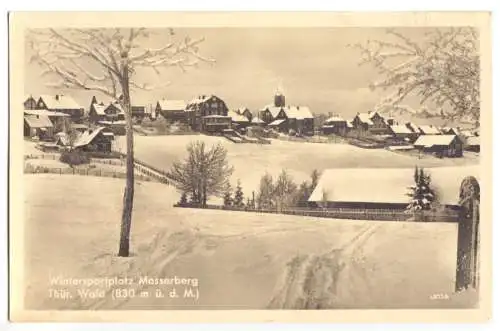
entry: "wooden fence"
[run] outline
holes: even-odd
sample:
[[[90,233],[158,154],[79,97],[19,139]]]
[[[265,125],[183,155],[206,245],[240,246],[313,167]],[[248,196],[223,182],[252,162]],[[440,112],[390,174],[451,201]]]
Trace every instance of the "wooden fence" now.
[[[172,184],[171,179],[171,178],[166,171],[162,170],[135,158],[134,159],[134,168],[143,174],[152,178],[164,184],[170,185]],[[127,158],[125,153],[120,153],[123,159]]]
[[[126,178],[125,172],[114,171],[101,169],[97,168],[86,168],[88,169],[74,168],[50,167],[30,165],[24,167],[24,173],[29,174],[48,174],[71,175],[92,176],[103,177],[122,178]],[[143,175],[138,174],[134,176],[136,179],[146,181],[151,181],[150,177]]]
[[[246,207],[239,208],[232,206],[228,207],[219,205],[208,205],[204,207],[194,204],[177,204],[176,207],[209,209],[235,211],[246,212],[289,215],[339,219],[365,220],[388,221],[409,221],[432,222],[458,222],[459,213],[455,211],[428,211],[415,215],[404,210],[382,209],[329,208],[325,209],[321,208],[288,208],[279,210],[275,209],[262,209]]]
[[[107,159],[91,158],[89,163],[94,163],[111,165],[124,166],[125,164],[123,160],[117,159]],[[60,156],[60,154],[31,154],[27,155],[23,155],[25,160],[34,159],[40,159],[55,160],[59,160]]]

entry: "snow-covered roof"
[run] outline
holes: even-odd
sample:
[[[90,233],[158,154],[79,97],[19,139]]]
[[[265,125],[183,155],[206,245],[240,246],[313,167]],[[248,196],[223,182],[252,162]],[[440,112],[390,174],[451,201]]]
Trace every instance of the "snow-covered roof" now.
[[[41,116],[60,117],[69,117],[69,115],[64,113],[55,111],[51,111],[44,109],[39,109],[33,110],[25,109],[24,112],[25,115],[36,115]]]
[[[288,106],[283,108],[288,118],[301,119],[311,119],[314,117],[313,116],[309,108],[305,106]]]
[[[412,132],[409,128],[404,125],[393,125],[389,127],[391,128],[390,129],[393,133],[398,134],[411,134]]]
[[[215,114],[213,115],[208,115],[201,117],[204,118],[230,118],[230,116],[217,115]]]
[[[360,113],[357,115],[361,122],[369,125],[373,125],[374,124],[372,120],[371,121],[372,115],[371,113]]]
[[[53,127],[53,125],[49,118],[47,116],[27,115],[23,117],[29,127],[34,128],[48,128]]]
[[[88,129],[88,126],[84,124],[74,123],[72,123],[71,126],[73,129]]]
[[[83,109],[71,96],[63,95],[41,95],[40,97],[43,101],[47,107],[47,108],[52,110],[52,109],[56,110],[59,109],[63,110],[64,109]]]
[[[74,144],[74,147],[78,147],[85,146],[91,143],[104,128],[105,127],[99,127],[97,128],[92,130],[88,130],[82,133],[78,138]]]
[[[472,130],[462,130],[461,133],[463,136],[467,138],[476,136]]]
[[[276,118],[281,110],[284,108],[280,107],[277,107],[273,105],[267,105],[262,109],[263,111],[268,110],[271,114],[272,118]]]
[[[468,137],[466,141],[467,145],[472,146],[480,146],[480,137],[474,136],[470,136],[472,137]]]
[[[109,106],[102,104],[96,103],[92,104],[92,105],[95,111],[98,115],[105,115],[105,109]]]
[[[268,124],[268,126],[277,126],[281,124],[286,120],[283,119],[280,119],[276,120]]]
[[[454,135],[422,135],[415,141],[414,145],[417,146],[429,147],[436,146],[447,146],[454,140],[456,136]]]
[[[98,121],[99,124],[108,125],[126,125],[126,121],[124,120],[120,120],[118,121]]]
[[[249,122],[248,118],[247,117],[240,114],[235,111],[229,110],[228,112],[228,116],[230,116],[232,121],[235,122]]]
[[[254,117],[251,122],[257,124],[261,124],[265,123],[263,120],[257,117]]]
[[[338,122],[346,122],[346,120],[339,115],[333,115],[332,117],[328,118],[325,122],[325,123]]]
[[[441,132],[437,129],[439,128],[429,125],[422,125],[420,126],[419,127],[421,132],[426,135],[439,135]]]
[[[189,105],[199,104],[205,102],[214,96],[215,95],[201,95],[194,98],[186,104]]]
[[[387,168],[383,169],[377,168],[353,168],[349,169],[327,169],[323,171],[316,187],[308,200],[314,202],[323,201],[323,192],[326,196],[326,200],[333,202],[401,203],[409,203],[408,188],[414,184],[414,168]],[[442,204],[453,205],[458,203],[460,187],[463,179],[468,176],[474,176],[479,180],[481,169],[477,166],[463,166],[459,167],[445,167],[427,168],[423,170],[431,175],[431,186],[437,191],[439,199]]]
[[[182,111],[186,109],[186,104],[184,100],[168,100],[162,99],[164,100],[159,100],[158,103],[160,107],[161,110],[168,111]]]
[[[246,111],[251,111],[246,107],[241,107],[237,109],[237,112],[240,114],[242,114]]]

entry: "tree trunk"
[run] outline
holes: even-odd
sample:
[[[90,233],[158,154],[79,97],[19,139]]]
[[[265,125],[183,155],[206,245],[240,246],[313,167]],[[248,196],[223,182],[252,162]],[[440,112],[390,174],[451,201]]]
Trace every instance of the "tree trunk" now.
[[[124,109],[126,125],[126,182],[123,199],[123,206],[120,237],[118,256],[125,257],[129,257],[130,241],[130,236],[132,216],[134,192],[134,163],[133,140],[133,133],[131,113],[131,108],[128,73],[128,65],[125,60],[123,67],[123,76],[124,78],[122,84],[123,99],[121,102]]]

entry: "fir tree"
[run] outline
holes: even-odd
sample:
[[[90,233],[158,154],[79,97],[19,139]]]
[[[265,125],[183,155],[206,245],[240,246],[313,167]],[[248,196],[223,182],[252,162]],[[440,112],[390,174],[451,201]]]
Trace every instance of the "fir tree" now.
[[[407,210],[414,212],[425,210],[430,210],[435,199],[435,194],[431,186],[431,179],[430,175],[426,174],[423,169],[419,169],[416,166],[414,176],[415,185],[410,187],[409,188],[409,193],[407,194],[411,199],[411,200],[407,208]]]
[[[223,197],[223,205],[226,207],[228,207],[232,205],[233,204],[233,200],[231,194],[231,187],[229,183],[228,184],[226,190]]]
[[[180,200],[179,204],[182,205],[186,205],[188,200],[187,201],[187,196],[186,192],[183,192],[180,198]]]
[[[238,207],[244,207],[244,198],[243,194],[240,180],[238,180],[234,195],[234,205]]]
[[[312,171],[311,177],[310,194],[313,192],[317,185],[319,180],[320,174],[320,172],[316,169]]]

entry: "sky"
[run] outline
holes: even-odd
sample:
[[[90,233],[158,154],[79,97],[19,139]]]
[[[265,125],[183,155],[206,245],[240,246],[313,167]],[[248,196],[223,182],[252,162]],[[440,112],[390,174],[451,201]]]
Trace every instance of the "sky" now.
[[[348,44],[365,43],[368,39],[391,40],[384,28],[206,28],[176,29],[172,37],[167,29],[157,30],[155,35],[144,43],[158,49],[172,38],[177,39],[186,36],[193,38],[205,37],[198,50],[204,56],[214,59],[216,63],[202,63],[196,68],[189,68],[186,72],[174,67],[163,70],[159,76],[151,70],[138,72],[137,81],[157,84],[162,87],[152,91],[137,91],[132,94],[132,103],[137,104],[155,104],[158,99],[182,99],[188,101],[198,95],[215,94],[224,100],[230,109],[246,107],[255,112],[273,101],[273,96],[279,88],[285,95],[287,104],[308,106],[314,113],[335,113],[349,117],[357,113],[371,110],[385,94],[379,91],[372,92],[368,87],[371,81],[380,79],[374,68],[368,65],[359,66],[360,56],[359,50],[354,49]],[[67,91],[55,90],[46,86],[47,78],[41,76],[42,69],[36,64],[29,62],[30,53],[28,49],[26,53],[25,82],[25,95],[53,94],[62,93],[73,96],[83,107],[88,108],[93,93],[100,99],[99,93],[78,91],[71,90]],[[417,41],[423,39],[428,29],[420,28],[403,28],[398,30]],[[413,102],[413,106],[418,107],[418,103]]]

